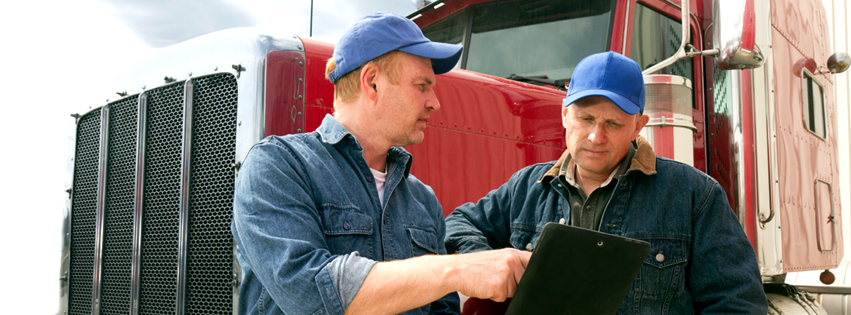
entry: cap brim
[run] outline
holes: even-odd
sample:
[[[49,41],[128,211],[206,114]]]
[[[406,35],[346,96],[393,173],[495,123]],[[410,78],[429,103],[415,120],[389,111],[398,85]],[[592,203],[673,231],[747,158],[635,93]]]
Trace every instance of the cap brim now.
[[[591,96],[600,96],[605,97],[611,101],[627,114],[633,115],[639,113],[640,107],[621,95],[605,90],[585,90],[569,96],[564,100],[564,106],[566,107],[580,99]]]
[[[399,48],[398,50],[414,55],[422,57],[433,59],[433,70],[435,74],[442,74],[448,72],[454,68],[461,56],[462,52],[462,46],[437,42],[424,42]]]

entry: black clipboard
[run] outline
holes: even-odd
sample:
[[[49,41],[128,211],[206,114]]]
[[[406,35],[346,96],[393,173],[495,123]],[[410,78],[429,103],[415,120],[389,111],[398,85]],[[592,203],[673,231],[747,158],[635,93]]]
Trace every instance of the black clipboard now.
[[[623,301],[650,250],[650,243],[577,227],[554,223],[547,223],[544,228],[506,313],[508,315],[535,314],[615,314]]]

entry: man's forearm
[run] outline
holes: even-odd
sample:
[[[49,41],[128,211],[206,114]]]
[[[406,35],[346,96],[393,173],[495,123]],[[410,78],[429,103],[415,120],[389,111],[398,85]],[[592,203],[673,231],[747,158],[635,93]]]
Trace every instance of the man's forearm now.
[[[451,256],[424,256],[406,260],[387,262],[382,262],[375,264],[346,310],[345,314],[396,314],[428,304],[440,298],[453,291],[447,283],[451,269],[446,267]]]
[[[522,275],[531,253],[508,249],[460,255],[422,256],[401,261],[381,262],[374,265],[344,314],[396,314],[428,304],[454,291],[459,291],[467,296],[502,301],[512,296]]]

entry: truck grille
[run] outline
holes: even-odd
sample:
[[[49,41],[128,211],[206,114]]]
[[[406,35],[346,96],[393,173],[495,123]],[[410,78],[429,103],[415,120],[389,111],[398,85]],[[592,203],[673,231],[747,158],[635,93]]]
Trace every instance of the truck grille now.
[[[179,205],[182,126],[184,84],[178,83],[148,92],[147,114],[144,194],[143,219],[143,227],[141,247],[141,274],[139,304],[139,314],[166,314],[175,312],[177,297],[177,267],[179,231]]]
[[[189,217],[186,253],[187,257],[185,314],[231,314],[233,309],[233,244],[230,228],[235,171],[232,166],[235,160],[237,83],[232,74],[217,74],[194,79],[191,163]],[[138,314],[174,314],[178,303],[178,277],[181,158],[182,154],[184,83],[176,83],[144,92],[147,98],[145,118],[144,167],[140,250]],[[134,214],[137,147],[138,97],[129,97],[110,104],[107,166],[103,230],[103,242],[99,309],[102,314],[129,314],[132,307]],[[73,196],[71,212],[71,246],[69,292],[69,314],[91,314],[93,303],[96,230],[98,162],[101,117],[100,110],[95,110],[81,117],[78,124]]]
[[[74,314],[91,314],[93,281],[96,211],[96,191],[97,187],[100,111],[93,111],[80,118],[77,129],[77,139],[74,165],[74,180],[71,216],[71,246],[69,288],[69,313]]]
[[[235,173],[233,166],[235,160],[236,120],[236,112],[237,96],[236,83],[232,76],[214,76],[197,80],[195,87],[195,119],[192,154],[192,180],[190,199],[190,219],[189,223],[186,310],[186,314],[221,314],[232,313],[233,307],[233,261],[233,241],[230,229]],[[232,84],[234,89],[225,88]]]
[[[127,98],[110,106],[110,122],[109,154],[107,170],[107,180],[109,188],[106,198],[104,227],[101,308],[101,314],[128,314],[130,309],[130,290],[131,278],[134,190],[135,174],[137,103],[135,98]]]

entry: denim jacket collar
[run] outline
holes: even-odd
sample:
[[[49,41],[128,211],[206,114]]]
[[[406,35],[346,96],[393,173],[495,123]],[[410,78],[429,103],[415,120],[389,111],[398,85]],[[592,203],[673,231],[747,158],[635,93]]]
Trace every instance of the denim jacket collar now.
[[[358,152],[364,150],[354,135],[350,133],[347,129],[338,122],[334,116],[326,114],[321,125],[315,131],[320,135],[322,142],[336,146],[348,135],[351,139],[351,145],[355,147]],[[388,164],[388,170],[391,165],[405,165],[404,176],[407,179],[412,165],[412,158],[411,154],[401,147],[391,147],[388,152],[387,158]]]
[[[362,150],[362,148],[356,140],[354,136],[343,126],[337,121],[335,117],[327,113],[320,126],[316,130],[319,134],[323,142],[333,145],[337,144],[347,135],[351,135],[355,142],[357,148]]]
[[[639,135],[634,142],[637,148],[632,160],[629,168],[626,173],[628,174],[634,170],[640,171],[646,175],[652,175],[656,173],[656,156],[651,145],[643,137]],[[569,158],[570,154],[568,150],[565,150],[563,154],[550,170],[545,173],[538,183],[544,183],[549,184],[551,180],[559,176],[560,169],[565,160]]]

